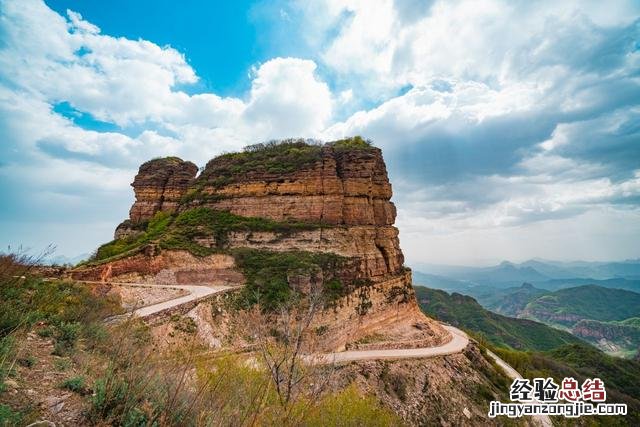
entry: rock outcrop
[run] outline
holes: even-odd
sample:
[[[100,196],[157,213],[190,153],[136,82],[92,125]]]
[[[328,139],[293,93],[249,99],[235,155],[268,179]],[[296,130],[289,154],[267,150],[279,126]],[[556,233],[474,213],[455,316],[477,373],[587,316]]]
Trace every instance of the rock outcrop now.
[[[201,258],[173,246],[155,242],[153,236],[143,239],[144,247],[106,260],[112,279],[152,283],[244,283],[244,278],[230,253],[239,249],[284,252],[296,251],[332,254],[345,260],[338,271],[287,274],[290,287],[338,278],[344,283],[343,296],[319,320],[327,348],[342,348],[364,337],[374,336],[381,341],[392,339],[429,341],[434,345],[449,338],[443,329],[420,313],[411,284],[411,273],[405,266],[395,226],[396,209],[391,200],[392,192],[381,150],[356,139],[321,145],[295,141],[277,145],[257,145],[239,153],[226,154],[209,161],[200,175],[196,177],[197,168],[193,163],[174,158],[152,160],[142,165],[132,184],[136,198],[128,219],[117,227],[115,247],[127,248],[135,244],[135,236],[146,231],[147,223],[161,212],[179,217],[202,208],[217,212],[224,211],[250,220],[258,218],[278,224],[305,224],[285,231],[245,228],[224,231],[201,223],[192,227],[187,235],[179,236],[181,242],[188,241],[212,255]],[[74,277],[98,281],[104,274],[104,262],[98,262],[74,271]],[[393,333],[384,334],[385,327]]]
[[[131,185],[134,189],[136,201],[131,208],[129,219],[122,223],[116,228],[115,239],[133,234],[136,230],[136,226],[152,218],[158,211],[173,212],[177,209],[184,194],[192,185],[199,168],[194,163],[184,161],[176,157],[168,157],[149,161],[143,164]]]

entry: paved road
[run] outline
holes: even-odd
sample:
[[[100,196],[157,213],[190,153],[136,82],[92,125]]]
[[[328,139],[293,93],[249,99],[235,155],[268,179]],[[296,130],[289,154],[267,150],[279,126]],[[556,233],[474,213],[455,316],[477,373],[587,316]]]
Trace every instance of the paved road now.
[[[363,360],[395,359],[418,358],[423,358],[447,355],[462,352],[469,342],[468,336],[462,331],[452,326],[446,325],[442,325],[445,329],[449,331],[453,337],[451,341],[440,346],[408,349],[363,350],[357,350],[320,354],[310,356],[310,360],[316,363],[324,364]]]
[[[487,354],[498,364],[509,378],[514,379],[522,379],[523,377],[513,368],[498,356],[494,353],[487,349]],[[552,427],[553,425],[549,416],[547,415],[541,415],[539,416],[533,416],[532,420],[536,425],[544,427]],[[536,401],[536,403],[541,403],[539,402]]]

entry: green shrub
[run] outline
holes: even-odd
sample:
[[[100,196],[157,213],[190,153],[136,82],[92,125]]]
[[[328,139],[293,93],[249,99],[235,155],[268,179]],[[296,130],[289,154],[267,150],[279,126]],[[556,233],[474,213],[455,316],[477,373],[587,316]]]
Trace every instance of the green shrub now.
[[[9,406],[4,404],[0,404],[0,426],[16,426],[23,425],[22,421],[23,415],[19,412],[15,411]]]
[[[247,146],[243,152],[225,154],[209,161],[202,176],[198,179],[214,187],[220,187],[246,179],[246,175],[256,173],[261,175],[267,173],[280,176],[311,168],[321,160],[322,145],[313,141],[298,139],[281,140]]]
[[[62,322],[58,327],[53,355],[64,356],[74,348],[81,331],[82,325],[77,322],[69,322],[71,323]]]
[[[381,406],[379,402],[373,397],[369,396],[364,396],[360,393],[355,385],[352,385],[337,393],[327,395],[320,401],[318,405],[310,410],[308,416],[304,419],[303,424],[309,426],[399,426],[404,424],[401,419],[387,409]]]
[[[335,295],[335,289],[342,289],[342,285],[338,278],[332,278],[333,273],[338,270],[344,259],[337,255],[330,253],[320,253],[297,251],[280,252],[242,248],[231,251],[238,265],[243,271],[246,281],[246,285],[238,295],[238,303],[245,308],[259,302],[263,310],[272,311],[286,304],[295,303],[300,296],[298,291],[292,288],[289,282],[291,277],[295,275],[309,276],[312,282],[319,282],[320,271],[327,284],[331,283],[331,295]]]
[[[361,136],[357,136],[345,138],[340,140],[335,141],[330,143],[335,149],[342,150],[348,150],[357,149],[364,150],[373,148],[372,142],[369,139],[365,140]]]
[[[60,388],[66,389],[80,394],[84,394],[86,390],[85,387],[85,378],[82,376],[72,377],[67,379],[60,384]]]
[[[71,360],[67,358],[55,358],[53,364],[54,364],[54,368],[58,371],[65,371],[71,368],[72,364]]]

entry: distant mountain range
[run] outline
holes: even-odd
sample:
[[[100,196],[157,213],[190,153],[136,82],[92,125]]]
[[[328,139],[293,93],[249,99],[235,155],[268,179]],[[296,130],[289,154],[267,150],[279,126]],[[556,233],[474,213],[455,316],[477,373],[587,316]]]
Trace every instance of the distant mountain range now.
[[[472,296],[482,307],[501,315],[534,320],[568,331],[610,353],[627,357],[635,355],[640,347],[640,327],[637,320],[640,316],[640,260],[631,260],[620,262],[559,262],[535,259],[518,264],[505,261],[496,266],[484,267],[444,266],[421,266],[428,271],[413,271],[414,284]]]
[[[73,257],[69,257],[62,255],[55,255],[44,259],[42,263],[53,265],[75,265],[82,261],[86,260],[90,258],[91,254],[85,253]]]
[[[640,291],[640,260],[630,260],[619,262],[562,262],[534,259],[519,264],[505,261],[495,266],[483,267],[453,266],[423,264],[414,269],[414,283],[438,288],[458,291],[471,289],[478,286],[500,288],[506,288],[520,285],[525,282],[530,283],[539,288],[554,290],[588,284],[595,284],[600,286]]]
[[[465,329],[505,360],[526,378],[549,376],[556,378],[573,377],[583,382],[585,378],[599,377],[607,384],[607,399],[628,404],[629,414],[624,419],[608,420],[612,425],[640,425],[640,355],[636,359],[613,357],[608,355],[571,334],[535,321],[504,316],[485,309],[475,300],[469,296],[416,286],[416,296],[423,311],[433,317]],[[622,322],[604,322],[612,328],[618,327],[625,328],[640,324],[640,319],[630,319]],[[529,285],[514,290],[521,293],[533,295],[541,291]],[[590,289],[577,291],[589,293]],[[542,291],[546,295],[553,294],[547,291]],[[636,332],[627,331],[631,336]],[[601,310],[596,307],[596,314]]]

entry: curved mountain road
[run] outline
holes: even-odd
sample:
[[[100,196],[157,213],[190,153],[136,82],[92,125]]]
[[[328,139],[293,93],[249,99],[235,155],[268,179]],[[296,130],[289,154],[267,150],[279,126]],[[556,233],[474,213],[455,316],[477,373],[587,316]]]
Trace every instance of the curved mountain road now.
[[[452,335],[452,339],[448,342],[439,346],[432,347],[404,349],[364,350],[355,350],[321,354],[310,356],[312,362],[322,364],[339,363],[344,362],[364,360],[396,359],[419,358],[426,358],[447,355],[462,352],[469,342],[468,336],[462,331],[450,325],[441,325]]]
[[[366,360],[422,358],[428,358],[448,355],[462,352],[470,342],[466,333],[450,325],[441,324],[452,335],[452,339],[447,343],[434,347],[403,349],[366,350],[354,350],[305,356],[306,361],[316,364],[327,364]],[[231,286],[178,285],[158,285],[135,283],[109,282],[121,286],[144,287],[157,287],[184,290],[190,293],[186,295],[136,309],[133,314],[142,318],[197,300],[202,299],[219,292],[225,291],[232,288]],[[493,359],[510,379],[523,378],[517,371],[491,351],[487,350],[487,354]],[[547,415],[531,417],[535,426],[552,427],[551,419]],[[89,283],[101,283],[99,282],[85,282]]]
[[[494,353],[487,349],[487,355],[491,357],[511,380],[524,378],[516,370]],[[536,416],[532,416],[532,422],[538,426],[545,427],[552,427],[553,423],[548,415],[540,415]],[[535,401],[535,403],[541,403],[539,402]]]
[[[189,285],[168,285],[121,282],[114,282],[108,281],[109,284],[120,286],[152,288],[159,288],[181,290],[188,292],[188,294],[156,303],[140,307],[129,313],[144,318],[169,309],[185,304],[202,299],[214,294],[228,290],[233,288],[233,286],[221,286]],[[104,283],[97,281],[77,281],[82,283],[97,284]]]

